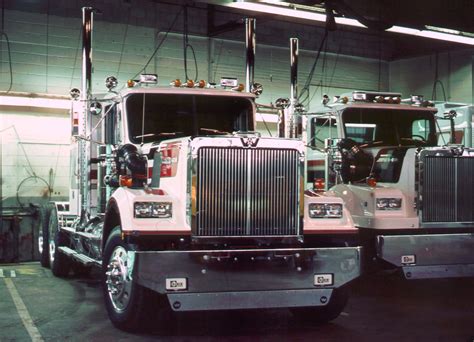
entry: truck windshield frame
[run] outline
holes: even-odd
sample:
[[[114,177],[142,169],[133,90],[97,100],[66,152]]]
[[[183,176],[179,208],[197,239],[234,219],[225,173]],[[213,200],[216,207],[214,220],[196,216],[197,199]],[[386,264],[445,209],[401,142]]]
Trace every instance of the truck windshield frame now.
[[[189,136],[230,134],[237,131],[254,131],[254,125],[253,115],[254,109],[252,99],[243,97],[196,94],[143,93],[134,93],[127,96],[125,103],[129,140],[134,144],[154,142],[172,138]]]
[[[435,120],[433,113],[427,111],[412,109],[414,110],[401,110],[374,108],[346,108],[342,114],[342,121],[345,138],[351,139],[360,145],[371,146],[371,145],[384,146],[436,146],[437,142]]]

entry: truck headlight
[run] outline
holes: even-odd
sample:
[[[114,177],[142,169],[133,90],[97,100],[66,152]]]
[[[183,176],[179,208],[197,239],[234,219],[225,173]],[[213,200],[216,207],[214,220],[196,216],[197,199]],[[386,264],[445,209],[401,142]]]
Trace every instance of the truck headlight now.
[[[338,203],[310,203],[309,206],[309,214],[310,218],[342,218],[342,204]]]
[[[172,203],[166,202],[134,202],[134,218],[172,218]]]
[[[400,198],[377,198],[376,201],[376,209],[379,210],[399,210],[401,209],[402,199]]]

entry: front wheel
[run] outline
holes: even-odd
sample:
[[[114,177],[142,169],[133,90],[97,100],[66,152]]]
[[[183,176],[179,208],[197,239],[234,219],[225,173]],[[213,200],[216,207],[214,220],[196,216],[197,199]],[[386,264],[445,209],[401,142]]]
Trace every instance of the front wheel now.
[[[136,249],[122,240],[120,227],[116,227],[112,232],[107,240],[104,250],[103,259],[103,289],[106,308],[111,322],[118,328],[127,331],[138,331],[151,326],[152,321],[158,325],[165,324],[166,318],[170,313],[169,305],[165,298],[142,286],[133,281],[131,273],[132,261],[130,255]]]
[[[326,323],[333,320],[337,318],[343,310],[346,305],[348,300],[349,294],[346,288],[339,288],[334,290],[328,303],[324,306],[319,307],[301,308],[295,308],[291,309],[292,313],[297,319],[308,322],[319,324]]]

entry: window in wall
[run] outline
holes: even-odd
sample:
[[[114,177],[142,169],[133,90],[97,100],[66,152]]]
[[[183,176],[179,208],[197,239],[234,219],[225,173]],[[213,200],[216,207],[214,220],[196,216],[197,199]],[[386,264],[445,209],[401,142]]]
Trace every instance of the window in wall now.
[[[337,130],[336,121],[334,117],[324,116],[326,117],[320,117],[312,118],[311,123],[311,136],[310,145],[319,149],[324,149],[325,139],[337,137]]]

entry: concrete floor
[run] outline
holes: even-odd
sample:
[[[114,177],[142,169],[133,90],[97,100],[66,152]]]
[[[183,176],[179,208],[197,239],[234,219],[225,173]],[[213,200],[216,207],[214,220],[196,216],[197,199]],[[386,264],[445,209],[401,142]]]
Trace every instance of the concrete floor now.
[[[275,310],[248,312],[189,314],[177,317],[174,325],[166,333],[152,332],[140,335],[129,334],[114,328],[109,321],[102,303],[101,291],[97,280],[93,278],[77,278],[59,279],[52,276],[50,271],[42,268],[38,263],[0,265],[0,341],[66,341],[154,341],[158,340],[169,341],[296,341],[422,341],[474,341],[474,279],[426,280],[405,281],[393,272],[368,276],[354,283],[351,299],[343,314],[331,323],[319,326],[296,321],[287,310]]]

